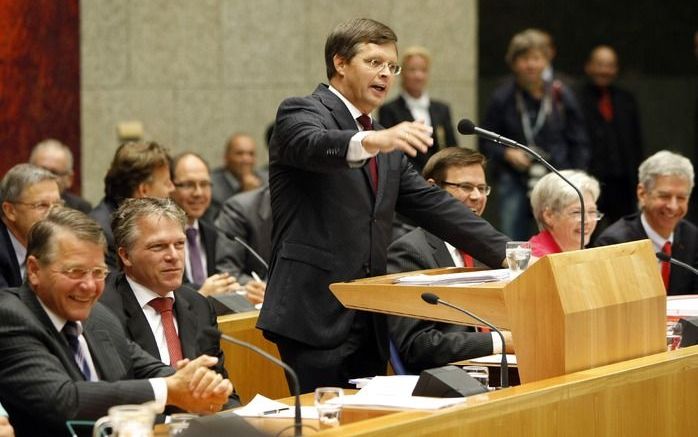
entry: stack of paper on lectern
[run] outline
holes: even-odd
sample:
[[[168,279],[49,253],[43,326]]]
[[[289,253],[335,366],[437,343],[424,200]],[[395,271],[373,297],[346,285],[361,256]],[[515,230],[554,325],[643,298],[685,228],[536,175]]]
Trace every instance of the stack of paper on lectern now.
[[[439,285],[462,284],[471,284],[487,282],[504,281],[509,279],[509,269],[497,269],[493,270],[472,271],[435,275],[427,275],[423,274],[408,276],[404,276],[397,279],[393,282],[397,284],[414,285]]]

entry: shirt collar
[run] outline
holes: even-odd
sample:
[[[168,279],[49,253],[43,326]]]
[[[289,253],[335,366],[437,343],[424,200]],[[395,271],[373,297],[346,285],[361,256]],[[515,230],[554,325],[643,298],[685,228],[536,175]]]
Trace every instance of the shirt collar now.
[[[641,223],[645,232],[650,240],[651,240],[655,248],[655,251],[662,251],[665,242],[669,241],[673,245],[674,232],[671,233],[668,239],[665,239],[654,230],[646,219],[644,212],[641,215]]]
[[[402,96],[406,103],[409,108],[413,108],[428,109],[430,101],[429,97],[427,93],[423,93],[419,98],[415,98],[406,93],[402,93]]]
[[[345,105],[350,112],[352,117],[355,121],[360,116],[364,114],[357,108],[344,96],[335,88],[331,85],[329,85],[329,90],[338,97]],[[365,114],[370,117],[370,114]],[[358,121],[356,126],[359,126]]]
[[[165,296],[162,296],[142,285],[135,281],[126,274],[126,279],[132,290],[139,304],[142,309],[146,307],[150,301],[156,298],[163,297],[171,297],[174,301],[175,297],[175,293],[173,291],[169,291]]]
[[[51,322],[55,328],[58,332],[62,332],[63,328],[68,320],[60,316],[43,303],[37,294],[37,298],[40,304],[48,316]],[[78,332],[78,336],[82,335],[83,329],[81,321],[74,321],[77,325]]]

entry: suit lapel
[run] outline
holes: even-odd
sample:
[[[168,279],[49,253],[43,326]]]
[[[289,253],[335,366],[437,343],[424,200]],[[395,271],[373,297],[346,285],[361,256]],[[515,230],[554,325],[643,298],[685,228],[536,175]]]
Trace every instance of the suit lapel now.
[[[121,274],[117,284],[117,290],[121,295],[125,317],[125,325],[130,337],[137,343],[147,352],[157,359],[161,360],[159,350],[155,339],[149,324],[131,288],[128,283],[124,274]]]
[[[415,121],[412,114],[410,110],[407,106],[406,101],[402,95],[401,94],[398,98],[398,106],[400,113],[401,111],[400,118],[400,119],[410,121]]]
[[[426,238],[433,251],[433,255],[436,261],[436,265],[440,267],[451,267],[456,266],[444,242],[440,239],[429,232],[425,231]]]
[[[215,268],[215,260],[216,240],[215,229],[211,227],[206,223],[199,220],[199,227],[201,235],[201,239],[204,246],[204,250],[206,255],[207,272],[207,276],[210,276],[216,273]]]
[[[184,358],[194,358],[198,355],[197,346],[197,335],[198,331],[197,324],[193,317],[194,312],[191,308],[190,304],[182,294],[175,291],[176,298],[174,304],[175,318],[176,316],[178,327],[178,332]]]
[[[89,323],[86,323],[83,334],[87,342],[93,363],[98,373],[100,380],[114,381],[120,378],[126,372],[120,365],[121,361],[113,358],[119,355],[107,331],[91,329]]]

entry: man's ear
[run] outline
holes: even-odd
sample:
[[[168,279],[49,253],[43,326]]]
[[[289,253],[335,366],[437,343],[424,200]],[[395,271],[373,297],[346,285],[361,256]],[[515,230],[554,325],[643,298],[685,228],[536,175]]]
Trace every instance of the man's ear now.
[[[343,76],[344,76],[344,71],[346,67],[347,63],[345,59],[336,53],[333,57],[333,61],[335,69],[336,70],[338,75]]]
[[[26,273],[27,279],[31,285],[35,284],[38,279],[38,272],[40,267],[38,259],[35,256],[31,255],[26,258]]]
[[[636,191],[638,201],[640,208],[644,207],[645,205],[646,198],[648,194],[648,193],[642,183],[638,183]]]
[[[142,182],[135,188],[133,197],[136,198],[142,198],[149,197],[148,195],[150,191],[150,187],[148,183],[149,182]]]
[[[426,180],[429,185],[432,186],[436,185],[436,183],[435,179],[431,178],[429,178]]]
[[[128,252],[125,247],[122,246],[117,248],[117,254],[121,260],[122,264],[126,267],[130,267],[133,265],[131,261],[130,260]]]
[[[16,217],[14,205],[11,203],[6,201],[2,201],[2,209],[4,216],[8,218],[12,222],[16,221]]]

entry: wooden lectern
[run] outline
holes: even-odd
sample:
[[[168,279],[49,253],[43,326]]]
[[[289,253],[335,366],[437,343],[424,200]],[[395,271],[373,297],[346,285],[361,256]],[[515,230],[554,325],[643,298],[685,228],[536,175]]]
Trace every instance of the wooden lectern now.
[[[466,286],[394,284],[395,279],[415,272],[397,274],[332,284],[330,288],[343,305],[349,308],[470,325],[478,322],[444,306],[427,304],[420,298],[423,292],[428,291],[451,303],[464,308],[501,328],[511,330],[515,345],[521,383],[526,383],[664,351],[666,347],[666,296],[651,241],[644,240],[603,247],[544,256],[511,282],[495,282]],[[418,273],[434,274],[449,273],[466,270],[459,268],[425,270]]]

